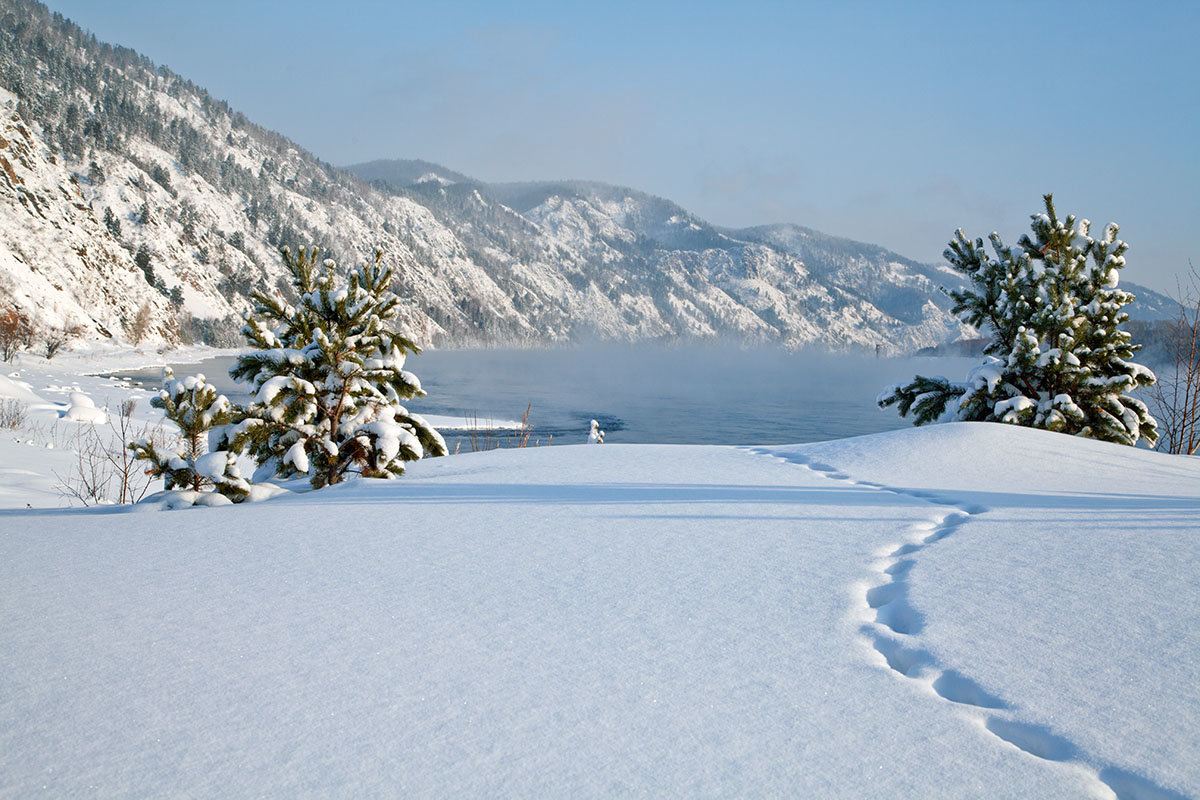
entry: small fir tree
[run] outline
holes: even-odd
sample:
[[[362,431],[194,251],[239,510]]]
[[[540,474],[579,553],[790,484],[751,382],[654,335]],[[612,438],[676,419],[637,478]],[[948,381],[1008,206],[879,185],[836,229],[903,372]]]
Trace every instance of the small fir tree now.
[[[106,227],[110,234],[116,238],[120,239],[122,235],[122,229],[120,220],[114,214],[111,207],[106,207],[103,219]]]
[[[1015,250],[1006,246],[995,232],[989,237],[995,258],[989,258],[982,239],[970,242],[959,228],[944,255],[951,267],[971,281],[972,287],[949,292],[955,304],[952,310],[970,324],[991,334],[984,363],[970,371],[965,382],[919,376],[909,383],[887,387],[877,400],[881,407],[896,405],[902,417],[912,413],[917,426],[947,417],[965,421],[999,421],[1131,445],[1142,439],[1153,445],[1157,438],[1156,423],[1144,403],[1129,393],[1155,383],[1153,372],[1130,360],[1138,347],[1121,327],[1129,316],[1121,309],[1135,298],[1118,287],[1118,271],[1125,266],[1126,243],[1116,238],[1118,226],[1110,222],[1100,240],[1091,238],[1089,220],[1058,219],[1050,194],[1045,196],[1045,212],[1031,216],[1033,237],[1022,235]]]
[[[181,436],[178,447],[167,449],[147,438],[132,442],[128,446],[136,458],[150,462],[147,474],[164,479],[166,489],[185,489],[199,492],[209,487],[237,503],[249,497],[250,484],[240,476],[235,453],[215,447],[209,449],[210,439],[220,439],[221,427],[232,422],[232,406],[224,395],[219,395],[202,374],[176,380],[170,367],[163,369],[163,390],[150,402],[153,407],[163,409],[165,416],[179,427]]]
[[[403,369],[406,354],[420,352],[414,343],[393,329],[400,301],[390,290],[394,273],[377,250],[372,262],[351,271],[346,282],[337,281],[333,260],[318,261],[316,247],[293,254],[285,247],[280,250],[300,301],[293,307],[276,294],[253,292],[254,308],[241,332],[256,349],[239,357],[230,373],[234,379],[250,384],[255,395],[239,423],[229,430],[229,448],[247,451],[261,467],[256,476],[273,474],[281,477],[308,474],[314,488],[339,483],[351,474],[384,479],[402,475],[404,462],[447,454],[442,436],[419,416],[408,412],[400,401],[425,395],[416,376]]]
[[[152,255],[147,244],[143,243],[139,247],[135,255],[134,260],[137,267],[142,271],[148,284],[154,285],[155,281],[155,276],[152,264]]]

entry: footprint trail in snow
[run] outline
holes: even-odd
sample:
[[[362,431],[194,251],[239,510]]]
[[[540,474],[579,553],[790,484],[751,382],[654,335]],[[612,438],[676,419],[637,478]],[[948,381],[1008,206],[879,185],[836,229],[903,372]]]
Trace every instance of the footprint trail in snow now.
[[[884,549],[872,566],[873,580],[860,599],[865,619],[873,620],[860,626],[861,634],[886,667],[903,678],[929,687],[938,697],[970,713],[971,719],[994,737],[1035,757],[1082,769],[1121,800],[1188,800],[1185,796],[1159,786],[1139,775],[1110,765],[1098,764],[1073,743],[1043,726],[1018,720],[1018,706],[992,693],[967,676],[941,665],[931,653],[916,644],[915,639],[925,627],[925,617],[909,599],[909,576],[922,551],[959,532],[964,525],[989,509],[931,492],[891,487],[868,481],[858,481],[833,467],[797,453],[780,453],[768,448],[745,448],[748,452],[773,458],[808,469],[834,481],[921,500],[940,509],[931,519],[905,526],[902,540]]]

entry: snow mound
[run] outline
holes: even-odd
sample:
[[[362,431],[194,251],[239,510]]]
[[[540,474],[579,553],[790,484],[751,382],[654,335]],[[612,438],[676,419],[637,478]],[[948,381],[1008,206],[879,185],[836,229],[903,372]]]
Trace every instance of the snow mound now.
[[[19,379],[19,373],[14,373],[7,376],[0,374],[0,398],[11,398],[21,402],[42,404],[47,402],[34,392],[30,384]]]
[[[173,490],[164,490],[148,496],[130,510],[137,511],[160,510],[175,510],[194,507],[213,507],[233,505],[233,501],[223,495],[213,491]],[[288,489],[268,483],[251,484],[248,497],[242,503],[257,503],[293,493]]]
[[[76,391],[70,394],[68,407],[62,412],[62,419],[80,423],[101,425],[107,422],[107,414],[105,410],[96,408],[94,401],[85,393]]]

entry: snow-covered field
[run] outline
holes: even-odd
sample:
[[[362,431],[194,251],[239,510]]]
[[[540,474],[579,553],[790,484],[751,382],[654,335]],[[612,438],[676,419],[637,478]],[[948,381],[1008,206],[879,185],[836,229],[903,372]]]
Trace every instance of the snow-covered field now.
[[[765,448],[629,445],[565,446],[461,455],[417,463],[398,481],[363,481],[245,506],[175,510],[61,509],[51,473],[72,459],[65,436],[53,450],[0,434],[0,595],[0,795],[7,796],[469,796],[724,795],[829,797],[1200,798],[1200,461],[998,425],[955,424],[807,445]],[[72,356],[23,368],[31,419],[54,429],[91,423],[61,419],[77,390],[110,407],[139,390],[80,373],[113,365]],[[8,379],[0,395],[18,395],[23,387]]]

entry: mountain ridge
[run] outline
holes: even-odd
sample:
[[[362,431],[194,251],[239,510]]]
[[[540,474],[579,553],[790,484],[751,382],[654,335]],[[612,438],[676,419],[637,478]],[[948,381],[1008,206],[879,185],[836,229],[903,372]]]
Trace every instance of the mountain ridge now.
[[[313,244],[349,267],[381,247],[395,269],[405,329],[424,346],[555,345],[588,339],[633,340],[727,339],[745,343],[909,351],[969,335],[971,330],[948,314],[949,302],[938,290],[938,270],[886,250],[792,226],[719,229],[666,198],[595,181],[541,181],[489,184],[425,160],[392,160],[353,165],[361,175],[328,164],[279,133],[265,129],[186,79],[128,49],[106,44],[34,0],[2,0],[0,15],[0,300],[48,326],[78,327],[89,337],[233,344],[251,289],[291,293],[278,253],[280,245]]]

